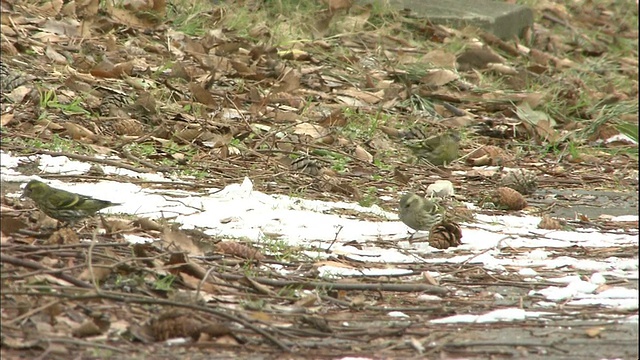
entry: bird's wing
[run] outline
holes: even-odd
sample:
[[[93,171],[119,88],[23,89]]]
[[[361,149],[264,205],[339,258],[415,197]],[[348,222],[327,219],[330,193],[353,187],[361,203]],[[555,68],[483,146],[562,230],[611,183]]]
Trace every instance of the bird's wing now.
[[[85,201],[87,198],[73,193],[62,190],[55,189],[47,198],[47,202],[53,207],[58,208],[69,208],[77,205],[77,204]]]

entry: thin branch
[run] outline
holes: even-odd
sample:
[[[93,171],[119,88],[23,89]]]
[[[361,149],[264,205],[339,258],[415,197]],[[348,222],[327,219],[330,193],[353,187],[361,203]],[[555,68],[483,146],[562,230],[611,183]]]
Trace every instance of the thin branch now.
[[[83,288],[93,288],[92,285],[63,273],[55,273],[55,269],[52,269],[42,265],[34,261],[22,259],[19,259],[15,257],[3,254],[0,254],[0,263],[7,263],[22,267],[40,270],[51,271],[53,276],[60,279],[68,282],[76,286]]]

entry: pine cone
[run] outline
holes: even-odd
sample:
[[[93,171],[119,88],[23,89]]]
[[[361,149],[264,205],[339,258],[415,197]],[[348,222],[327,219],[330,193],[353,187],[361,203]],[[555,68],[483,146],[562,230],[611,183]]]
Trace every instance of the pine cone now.
[[[8,63],[0,62],[0,87],[2,94],[11,92],[16,88],[24,84],[31,80],[18,70],[15,70],[10,67]]]
[[[292,161],[291,166],[292,170],[301,172],[312,176],[316,176],[320,174],[320,172],[323,167],[322,163],[314,159],[312,159],[306,156],[302,156]]]
[[[117,135],[138,136],[144,134],[145,130],[143,124],[139,121],[134,119],[128,118],[118,119],[110,123],[111,128]]]
[[[499,187],[494,194],[493,200],[496,205],[503,206],[510,210],[520,210],[524,209],[527,205],[527,203],[523,196],[517,191],[513,189],[506,187]]]
[[[538,228],[542,229],[555,230],[561,230],[565,224],[563,224],[563,220],[562,220],[548,216],[549,215],[544,215],[538,225]]]
[[[405,140],[420,140],[427,139],[429,136],[430,132],[426,131],[427,130],[422,127],[418,126],[413,126],[401,132],[400,131],[399,137]]]
[[[229,241],[224,241],[216,244],[216,251],[221,253],[239,257],[245,259],[261,261],[265,259],[265,257],[259,250],[245,245],[240,243]]]
[[[125,93],[117,92],[111,92],[103,97],[99,106],[99,113],[101,116],[118,117],[129,117],[127,111],[127,110],[132,103],[132,101]]]
[[[448,221],[450,222],[445,222],[435,225],[430,231],[428,241],[431,246],[438,249],[446,249],[450,247],[455,247],[462,244],[461,243],[462,234],[460,226],[457,223]]]
[[[156,341],[163,341],[167,339],[179,337],[190,337],[196,339],[199,335],[203,325],[200,321],[195,319],[192,314],[186,312],[172,311],[174,310],[161,314],[156,318],[151,319],[147,327],[150,333]]]

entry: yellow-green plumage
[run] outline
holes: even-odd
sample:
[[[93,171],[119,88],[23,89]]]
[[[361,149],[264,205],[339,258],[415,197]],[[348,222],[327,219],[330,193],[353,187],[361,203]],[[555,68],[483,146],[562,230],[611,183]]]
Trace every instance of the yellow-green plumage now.
[[[459,137],[455,134],[448,133],[448,134],[439,135],[428,138],[427,139],[406,141],[405,143],[419,159],[428,161],[430,163],[437,166],[448,164],[455,160],[459,157]]]
[[[42,182],[35,180],[31,180],[26,186],[22,195],[30,198],[36,203],[37,207],[47,215],[57,220],[72,223],[82,219],[93,215],[98,211],[107,207],[119,205],[108,201],[95,199],[91,197],[78,194],[63,190],[53,188]]]
[[[402,222],[414,230],[419,231],[428,231],[435,225],[443,221],[444,213],[444,209],[438,205],[435,201],[429,200],[413,193],[406,193],[401,197],[399,205],[399,217]]]

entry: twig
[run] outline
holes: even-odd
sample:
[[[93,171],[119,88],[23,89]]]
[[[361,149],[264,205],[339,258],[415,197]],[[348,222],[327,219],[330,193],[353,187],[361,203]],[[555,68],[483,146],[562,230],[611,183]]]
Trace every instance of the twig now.
[[[268,278],[257,277],[252,277],[251,280],[265,285],[284,287],[300,287],[308,289],[344,290],[365,291],[380,291],[403,292],[424,292],[434,294],[443,295],[449,292],[446,288],[442,287],[424,284],[403,284],[381,283],[358,284],[350,283],[338,283],[330,282],[308,281],[282,280],[276,280]],[[240,281],[247,277],[243,275],[238,275],[217,273],[216,276],[223,279]]]
[[[9,320],[3,320],[3,326],[10,325],[20,322],[23,319],[25,319],[39,312],[48,308],[61,302],[58,298],[57,300],[53,300],[39,307],[30,310],[20,315],[13,319]]]
[[[91,244],[88,250],[87,259],[87,264],[91,280],[94,287],[97,292],[101,291],[100,290],[96,280],[93,268],[92,260],[93,256],[93,250],[97,242],[96,233],[97,235],[97,230],[95,230],[92,236],[92,239]]]
[[[94,341],[84,341],[76,339],[64,338],[46,338],[41,341],[48,341],[54,343],[64,343],[84,346],[101,348],[120,353],[125,353],[130,351],[121,348],[99,343]]]
[[[152,171],[145,169],[139,168],[122,162],[110,159],[102,159],[89,156],[70,153],[64,152],[58,152],[39,149],[27,148],[21,148],[22,150],[29,151],[34,154],[43,154],[53,156],[65,156],[69,158],[84,161],[92,162],[117,167],[129,170],[142,173],[149,173]]]
[[[557,344],[562,342],[567,339],[561,339],[551,342],[544,342],[533,340],[524,340],[506,341],[502,340],[492,341],[461,342],[456,343],[454,342],[448,342],[443,346],[448,348],[457,347],[462,347],[466,348],[474,346],[510,346],[517,347],[521,346],[530,347],[549,347],[568,354],[569,350],[565,350],[557,347]]]
[[[335,242],[336,242],[339,235],[343,228],[343,226],[339,224],[338,229],[333,240],[329,245],[325,251],[327,253],[328,253]]]
[[[466,115],[466,112],[456,107],[448,102],[443,102],[443,106],[448,110],[453,113],[454,116],[462,116]]]
[[[75,265],[77,266],[73,266],[60,269],[57,269],[49,271],[39,270],[31,272],[24,273],[12,275],[8,275],[7,274],[6,279],[23,279],[35,276],[37,275],[48,274],[60,273],[66,271],[72,271],[76,269],[82,268],[85,266],[83,265]]]
[[[34,261],[15,258],[15,257],[3,254],[0,254],[0,263],[7,263],[27,268],[50,271],[55,271],[55,270],[44,266]],[[80,280],[62,273],[52,273],[53,276],[77,286],[84,288],[93,288],[92,285]]]
[[[288,346],[281,342],[266,331],[253,325],[243,319],[225,312],[207,307],[194,304],[140,296],[124,296],[120,293],[116,293],[108,291],[102,291],[99,293],[88,293],[85,295],[78,295],[63,293],[59,293],[49,292],[51,293],[40,292],[36,293],[32,291],[10,291],[5,294],[11,293],[15,295],[46,296],[64,298],[72,300],[83,300],[106,299],[126,303],[132,303],[150,305],[158,305],[171,306],[190,309],[209,313],[234,322],[238,323],[243,326],[252,330],[270,341],[281,349],[287,351],[291,351]]]
[[[156,165],[146,160],[138,158],[133,155],[127,150],[122,150],[121,149],[120,154],[124,157],[135,162],[139,163],[152,169],[158,171],[160,171],[162,167]]]
[[[202,286],[210,275],[212,271],[213,271],[215,267],[211,266],[213,267],[210,267],[202,278],[199,282],[196,290],[195,299],[198,299],[201,289]]]

